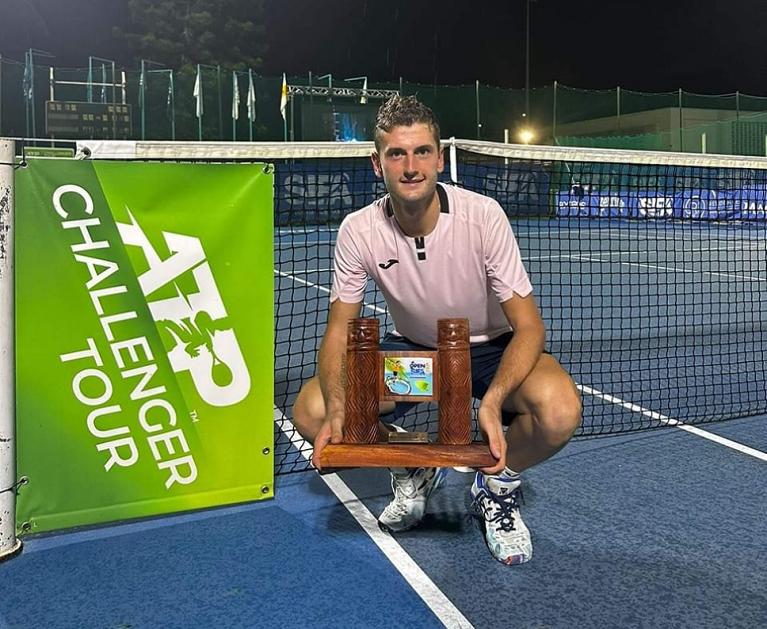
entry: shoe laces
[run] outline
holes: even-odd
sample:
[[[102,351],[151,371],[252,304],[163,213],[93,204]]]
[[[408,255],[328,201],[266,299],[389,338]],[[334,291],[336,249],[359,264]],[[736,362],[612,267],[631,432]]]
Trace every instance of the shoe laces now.
[[[410,473],[402,474],[392,473],[392,487],[395,499],[398,503],[403,500],[407,500],[415,498],[418,493],[418,488],[416,480],[419,470]]]
[[[492,522],[500,529],[505,532],[511,532],[515,530],[515,514],[519,510],[520,502],[524,504],[524,498],[521,489],[518,487],[510,491],[499,494],[494,493],[487,489],[487,494],[482,495],[480,499],[484,498],[484,500],[490,503],[488,510],[490,514],[487,520]]]

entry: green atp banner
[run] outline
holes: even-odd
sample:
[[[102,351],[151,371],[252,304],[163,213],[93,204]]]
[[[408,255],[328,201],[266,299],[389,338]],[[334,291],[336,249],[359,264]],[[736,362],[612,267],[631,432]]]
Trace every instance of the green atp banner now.
[[[17,498],[17,526],[20,534],[181,511],[273,496],[273,177],[264,164],[184,164],[29,160],[29,167],[16,172],[17,475],[30,479]]]

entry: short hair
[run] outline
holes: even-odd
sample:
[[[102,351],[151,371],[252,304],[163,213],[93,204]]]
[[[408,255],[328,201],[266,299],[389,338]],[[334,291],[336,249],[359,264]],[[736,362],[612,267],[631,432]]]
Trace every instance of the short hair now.
[[[409,96],[395,95],[383,103],[377,113],[374,135],[376,150],[380,150],[380,139],[383,132],[389,133],[396,126],[410,126],[420,123],[428,125],[432,130],[437,147],[440,148],[440,131],[439,124],[433,111],[427,106],[422,103],[413,95]]]

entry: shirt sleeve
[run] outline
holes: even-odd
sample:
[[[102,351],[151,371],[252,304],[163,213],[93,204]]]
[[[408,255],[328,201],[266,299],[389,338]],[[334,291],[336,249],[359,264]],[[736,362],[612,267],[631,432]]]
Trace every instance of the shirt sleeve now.
[[[508,219],[500,206],[497,202],[493,201],[488,205],[484,233],[484,248],[486,273],[492,289],[500,303],[508,300],[515,294],[524,297],[532,293],[532,286],[522,260],[519,248]]]
[[[340,226],[334,250],[334,266],[333,279],[330,297],[331,303],[338,299],[346,303],[358,303],[363,301],[368,275],[355,240],[353,224],[346,217]]]

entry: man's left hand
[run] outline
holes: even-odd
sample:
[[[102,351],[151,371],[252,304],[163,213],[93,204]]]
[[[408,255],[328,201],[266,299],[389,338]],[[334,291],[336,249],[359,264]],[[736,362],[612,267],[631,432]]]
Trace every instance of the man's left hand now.
[[[480,469],[483,473],[491,475],[497,474],[504,470],[506,466],[506,454],[507,444],[505,438],[504,429],[502,424],[500,411],[481,405],[478,414],[478,423],[481,432],[490,449],[491,454],[497,459],[497,464],[491,467],[483,468]]]

